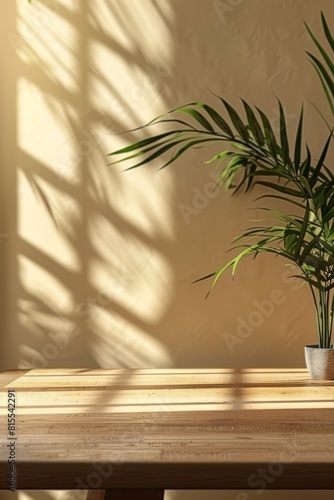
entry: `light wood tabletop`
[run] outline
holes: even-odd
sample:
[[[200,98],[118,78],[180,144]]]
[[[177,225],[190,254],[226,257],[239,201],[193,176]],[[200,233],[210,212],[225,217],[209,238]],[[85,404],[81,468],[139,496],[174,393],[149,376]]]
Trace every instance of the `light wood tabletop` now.
[[[0,372],[0,416],[1,420],[0,489],[8,489],[10,452],[14,449],[15,469],[15,489],[83,489],[94,490],[89,499],[133,498],[138,489],[149,498],[162,498],[164,489],[251,489],[259,492],[265,489],[334,489],[334,381],[311,381],[305,369],[295,369],[31,369]],[[10,434],[9,418],[15,430]]]

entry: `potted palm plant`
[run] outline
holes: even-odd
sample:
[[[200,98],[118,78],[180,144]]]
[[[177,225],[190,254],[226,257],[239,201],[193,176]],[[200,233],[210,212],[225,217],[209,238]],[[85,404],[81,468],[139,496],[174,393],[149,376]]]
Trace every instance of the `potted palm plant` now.
[[[319,157],[315,159],[303,138],[304,112],[301,108],[296,136],[293,141],[289,140],[283,104],[278,100],[280,131],[276,135],[265,112],[242,100],[243,114],[239,113],[223,97],[215,96],[224,113],[206,104],[193,102],[178,108],[149,122],[145,127],[165,123],[173,128],[131,144],[109,155],[122,155],[113,164],[129,160],[134,163],[127,169],[137,168],[171,152],[171,157],[164,160],[161,169],[174,162],[189,149],[217,142],[221,146],[220,151],[206,162],[217,164],[220,173],[217,183],[236,193],[241,190],[248,191],[256,184],[264,187],[268,192],[259,197],[287,203],[287,211],[283,212],[270,208],[264,208],[274,218],[274,222],[249,228],[236,238],[238,254],[220,269],[200,279],[212,278],[210,291],[224,271],[231,268],[233,277],[240,261],[248,256],[256,257],[261,253],[265,252],[284,257],[296,271],[295,276],[309,287],[315,309],[319,343],[305,347],[306,362],[312,378],[334,379],[334,352],[332,340],[334,304],[334,175],[325,163],[333,136],[331,125]],[[307,25],[305,25],[320,55],[307,54],[318,75],[332,115],[334,115],[334,68],[333,59],[330,55],[334,49],[334,40],[323,13],[321,17],[324,36],[329,48],[319,42]]]

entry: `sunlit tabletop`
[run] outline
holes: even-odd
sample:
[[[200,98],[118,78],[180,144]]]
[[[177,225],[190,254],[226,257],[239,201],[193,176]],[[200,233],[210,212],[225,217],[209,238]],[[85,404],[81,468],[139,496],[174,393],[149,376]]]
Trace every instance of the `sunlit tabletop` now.
[[[13,370],[0,373],[1,462],[0,489],[7,489],[8,443],[15,438],[17,476],[17,489],[76,489],[80,480],[87,485],[87,477],[97,470],[101,478],[99,488],[216,489],[302,489],[319,488],[334,489],[334,382],[311,381],[305,369],[78,369],[47,369]],[[7,429],[9,392],[15,396],[15,435],[10,436]]]

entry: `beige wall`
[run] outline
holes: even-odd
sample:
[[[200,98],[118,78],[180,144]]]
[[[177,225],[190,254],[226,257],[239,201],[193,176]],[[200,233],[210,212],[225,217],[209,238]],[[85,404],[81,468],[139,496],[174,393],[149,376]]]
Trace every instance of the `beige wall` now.
[[[303,51],[313,48],[301,22],[305,20],[320,34],[320,9],[334,27],[332,0],[90,0],[32,0],[32,7],[24,0],[2,0],[1,33],[1,150],[2,159],[1,228],[2,324],[0,368],[37,367],[303,367],[303,344],[316,341],[315,322],[308,292],[287,280],[284,262],[264,256],[251,265],[245,261],[233,283],[229,273],[224,276],[208,300],[204,300],[209,282],[192,285],[192,281],[226,263],[228,245],[249,220],[262,216],[250,203],[258,192],[233,198],[221,192],[209,199],[212,171],[201,162],[209,156],[209,150],[193,151],[177,164],[157,174],[158,161],[150,167],[124,174],[121,167],[108,167],[106,153],[137,138],[145,137],[147,132],[135,132],[118,137],[112,134],[139,126],[160,113],[192,100],[215,102],[208,88],[239,106],[238,95],[266,110],[275,129],[278,123],[274,92],[284,101],[292,135],[295,130],[300,105],[306,97],[326,110],[316,77]],[[318,152],[325,132],[314,109],[307,104],[307,134],[310,145]],[[237,498],[237,492],[168,492],[167,499]],[[66,492],[28,492],[17,495],[20,500],[66,499]],[[280,303],[270,306],[268,317],[260,313],[258,303],[276,297],[280,290]],[[241,322],[248,322],[248,339],[237,337]],[[331,498],[325,493],[303,494],[303,498]],[[279,499],[282,494],[265,492],[260,498]],[[239,342],[228,345],[226,332]],[[249,492],[250,499],[257,498],[256,492]]]

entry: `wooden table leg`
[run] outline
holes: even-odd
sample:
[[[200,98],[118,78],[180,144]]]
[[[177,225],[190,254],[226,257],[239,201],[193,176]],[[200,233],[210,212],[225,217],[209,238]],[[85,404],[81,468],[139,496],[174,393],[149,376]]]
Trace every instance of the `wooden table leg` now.
[[[91,490],[87,492],[86,500],[139,500],[163,500],[164,496],[164,489],[110,489],[108,490]]]

